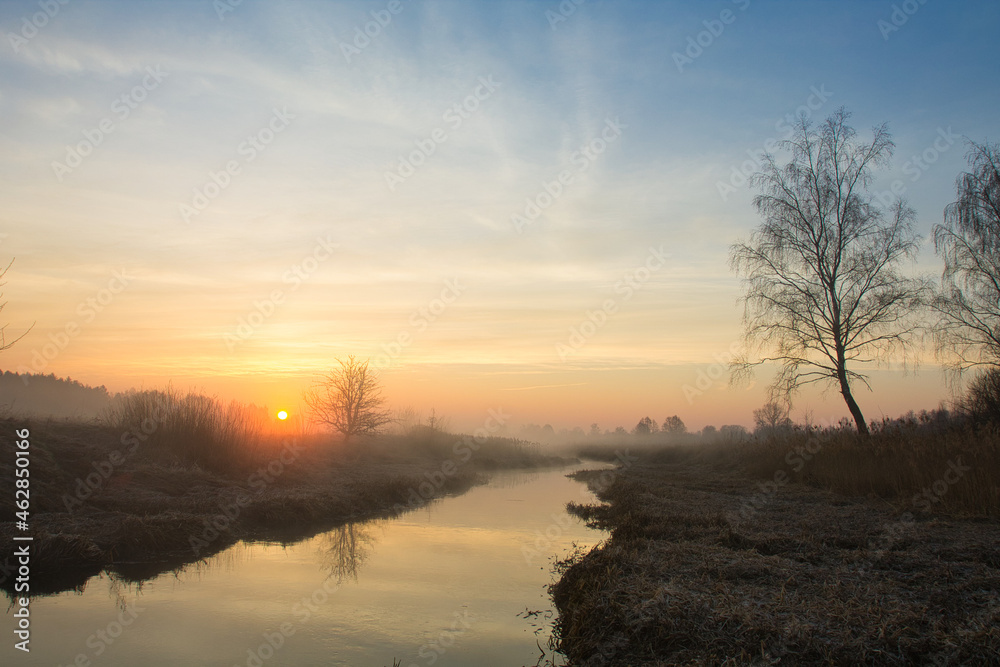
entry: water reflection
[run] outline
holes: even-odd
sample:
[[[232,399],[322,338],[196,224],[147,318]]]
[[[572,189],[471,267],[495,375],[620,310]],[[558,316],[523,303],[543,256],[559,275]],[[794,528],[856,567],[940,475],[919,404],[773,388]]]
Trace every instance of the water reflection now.
[[[457,667],[461,665],[533,665],[544,651],[553,619],[546,587],[552,580],[552,562],[566,555],[575,543],[592,546],[602,535],[565,513],[566,501],[588,502],[583,484],[565,478],[570,469],[530,473],[496,473],[491,483],[392,519],[323,527],[321,532],[298,542],[238,543],[213,557],[166,571],[145,584],[117,571],[100,573],[81,593],[67,593],[31,601],[38,642],[26,664],[72,664],[79,655],[96,660],[91,636],[110,627],[117,633],[120,614],[136,611],[139,616],[100,658],[101,663],[158,667],[181,664],[229,667],[248,664],[248,650],[255,651],[285,623],[293,630],[266,665],[391,665],[397,659],[408,667]],[[9,655],[0,648],[0,664]],[[558,660],[549,653],[542,660]]]
[[[336,579],[338,584],[348,579],[357,581],[359,569],[368,557],[376,543],[376,539],[372,535],[372,529],[385,522],[372,521],[367,523],[351,523],[332,530],[321,536],[319,552],[321,568],[329,573],[329,577]]]
[[[538,476],[540,469],[519,471],[519,470],[504,471],[504,473],[491,476],[485,485],[490,488],[500,488],[509,489],[522,486]]]

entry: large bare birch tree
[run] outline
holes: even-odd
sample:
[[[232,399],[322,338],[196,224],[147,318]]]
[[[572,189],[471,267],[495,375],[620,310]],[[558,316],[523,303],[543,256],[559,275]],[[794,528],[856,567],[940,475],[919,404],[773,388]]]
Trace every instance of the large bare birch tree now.
[[[749,239],[731,246],[730,262],[744,284],[744,331],[748,352],[733,363],[734,378],[747,377],[758,364],[771,362],[780,364],[771,395],[788,400],[794,391],[810,383],[829,382],[839,389],[861,435],[870,431],[851,387],[857,383],[869,383],[857,366],[886,359],[888,354],[909,348],[918,324],[914,317],[926,293],[925,282],[902,275],[899,264],[915,258],[919,243],[912,227],[914,213],[901,199],[884,208],[868,190],[874,170],[888,165],[894,146],[885,123],[873,129],[872,140],[862,143],[848,123],[851,114],[841,107],[814,131],[808,119],[800,119],[795,135],[779,145],[792,154],[789,162],[781,167],[773,155],[766,155],[750,182],[760,191],[753,203],[762,220]]]

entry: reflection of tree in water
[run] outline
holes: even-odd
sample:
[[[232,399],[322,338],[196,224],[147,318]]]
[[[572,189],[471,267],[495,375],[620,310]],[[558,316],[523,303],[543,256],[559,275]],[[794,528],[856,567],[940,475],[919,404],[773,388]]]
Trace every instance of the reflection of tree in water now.
[[[172,575],[175,581],[201,581],[203,576],[216,570],[227,572],[235,572],[239,566],[251,560],[255,551],[266,547],[241,541],[208,558],[190,563],[185,563],[170,569],[159,563],[134,562],[130,563],[120,563],[98,574],[96,580],[107,579],[109,596],[115,601],[118,609],[124,611],[142,595],[145,582],[162,577],[165,582],[167,575]],[[84,592],[90,580],[73,589],[80,593]]]
[[[485,485],[490,488],[513,488],[527,484],[537,478],[539,473],[536,471],[526,471],[510,470],[492,474]]]
[[[142,593],[143,581],[129,581],[114,573],[107,573],[108,579],[108,588],[109,596],[115,600],[116,607],[122,612],[126,611],[130,602],[135,603]]]
[[[357,580],[357,572],[369,555],[377,539],[371,535],[370,524],[352,523],[334,529],[324,534],[322,539],[321,554],[321,563],[323,568],[329,571],[331,577],[335,577],[339,583],[348,578]]]

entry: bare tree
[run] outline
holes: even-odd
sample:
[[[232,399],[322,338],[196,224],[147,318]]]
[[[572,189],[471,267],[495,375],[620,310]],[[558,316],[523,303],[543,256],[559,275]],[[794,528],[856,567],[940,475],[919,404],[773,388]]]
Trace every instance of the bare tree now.
[[[348,523],[325,533],[323,537],[325,545],[321,547],[321,567],[329,571],[331,577],[335,577],[339,584],[350,579],[357,581],[359,569],[370,555],[376,541],[367,525],[360,523]]]
[[[346,440],[356,435],[373,434],[392,421],[390,413],[382,407],[384,402],[381,393],[381,387],[374,372],[369,368],[369,361],[359,362],[352,354],[346,361],[338,359],[339,368],[333,369],[311,390],[305,394],[304,399],[314,418],[319,422],[344,435]]]
[[[887,165],[894,147],[885,124],[874,128],[871,142],[861,143],[848,123],[850,114],[841,107],[813,133],[808,119],[801,119],[794,136],[780,145],[791,152],[791,162],[779,167],[773,155],[765,155],[763,166],[751,179],[760,192],[753,204],[763,219],[748,241],[736,243],[731,247],[731,266],[742,276],[745,289],[744,325],[749,354],[758,353],[756,361],[745,355],[733,363],[734,379],[746,378],[761,362],[781,363],[771,394],[788,400],[799,387],[816,382],[832,382],[838,387],[862,435],[870,431],[852,392],[852,381],[868,384],[866,376],[855,370],[854,365],[878,361],[893,351],[907,351],[916,330],[915,309],[925,296],[925,283],[904,277],[896,268],[905,259],[914,259],[919,241],[912,229],[913,212],[901,199],[887,209],[881,208],[867,191],[873,169]]]
[[[789,428],[794,424],[788,415],[790,411],[787,405],[783,405],[774,401],[770,401],[762,407],[753,411],[753,415],[755,422],[755,432],[762,435],[770,435]]]
[[[944,259],[945,264],[940,291],[931,305],[942,316],[936,331],[940,351],[949,357],[952,368],[959,371],[978,365],[1000,366],[1000,145],[978,144],[971,142],[967,157],[971,169],[956,180],[957,199],[944,210],[944,224],[935,226],[933,234],[936,252]]]
[[[7,342],[5,330],[7,326],[6,324],[0,327],[0,351],[5,350],[11,347],[28,333],[33,328],[34,324],[18,337],[11,341]],[[13,258],[10,263],[0,272],[0,281],[1,281],[13,263]],[[0,312],[6,306],[6,302],[0,303]],[[2,286],[6,283],[0,282],[0,286]]]

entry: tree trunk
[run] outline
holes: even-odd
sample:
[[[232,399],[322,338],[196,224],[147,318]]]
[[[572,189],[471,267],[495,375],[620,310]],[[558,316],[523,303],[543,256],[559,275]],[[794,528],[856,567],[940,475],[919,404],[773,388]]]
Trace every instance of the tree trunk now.
[[[848,407],[855,421],[859,434],[866,436],[870,435],[870,432],[862,412],[855,400],[852,394],[845,374],[842,372],[840,378],[841,392]]]
[[[871,434],[860,408],[852,395],[846,371],[846,358],[844,344],[841,334],[839,301],[835,300],[835,295],[831,293],[834,305],[834,310],[838,323],[834,329],[835,341],[837,353],[837,377],[839,381],[842,395],[854,419],[859,434],[866,437]]]

